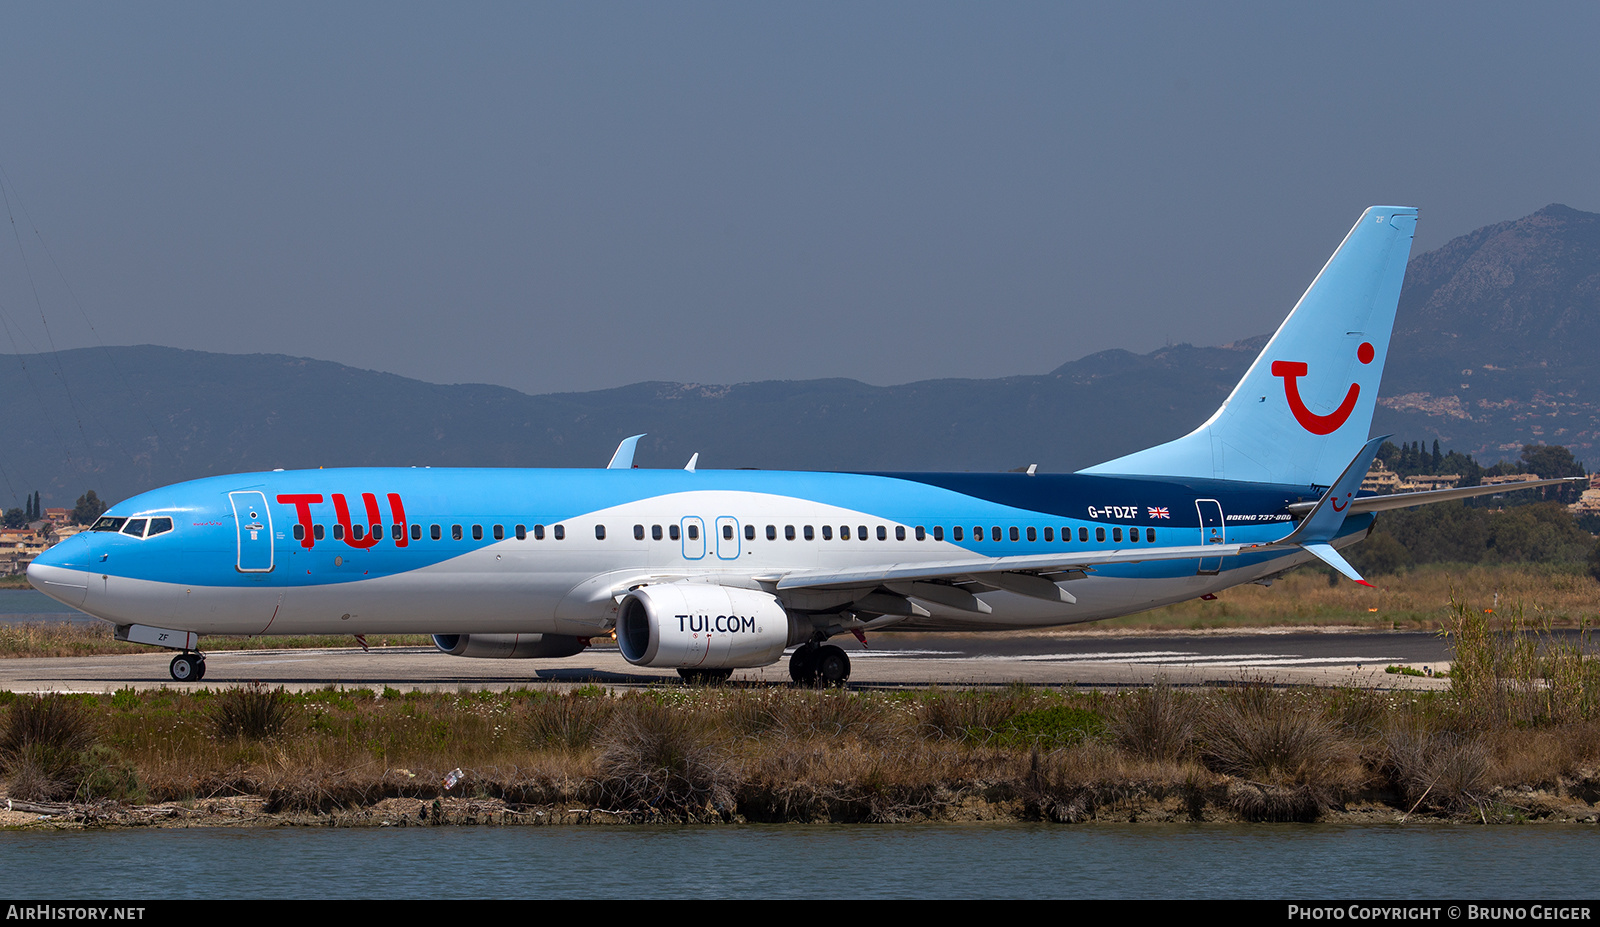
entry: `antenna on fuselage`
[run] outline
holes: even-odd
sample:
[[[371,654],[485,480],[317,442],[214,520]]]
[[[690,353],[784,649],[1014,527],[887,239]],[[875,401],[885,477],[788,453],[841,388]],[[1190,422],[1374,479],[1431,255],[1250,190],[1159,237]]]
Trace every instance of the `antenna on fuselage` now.
[[[695,472],[698,458],[698,452],[695,452],[685,466],[684,470],[691,473]]]

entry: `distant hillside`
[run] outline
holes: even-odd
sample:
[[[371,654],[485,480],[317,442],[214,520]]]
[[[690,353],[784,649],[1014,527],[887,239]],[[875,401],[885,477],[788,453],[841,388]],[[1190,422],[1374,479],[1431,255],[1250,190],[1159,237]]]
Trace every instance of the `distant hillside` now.
[[[1456,239],[1432,252],[1417,256],[1409,263],[1376,426],[1416,440],[1437,436],[1443,444],[1491,461],[1528,443],[1566,444],[1592,468],[1600,462],[1600,216],[1552,204],[1520,220],[1492,225]]]
[[[1118,350],[1091,355],[1046,375],[988,380],[934,380],[882,389],[846,379],[718,385],[642,383],[611,390],[538,396],[482,385],[443,386],[324,362],[273,355],[236,356],[142,346],[79,350],[0,360],[0,496],[40,489],[46,505],[68,505],[88,487],[111,499],[182,479],[254,469],[350,466],[603,466],[621,437],[648,431],[637,457],[643,466],[680,466],[696,451],[703,467],[1003,470],[1036,462],[1048,470],[1072,470],[1192,428],[1222,400],[1252,356],[1238,350],[1181,346],[1141,356]]]
[[[1223,347],[1176,346],[1141,355],[1115,349],[1072,361],[1045,375],[985,380],[933,380],[885,388],[842,379],[722,385],[643,383],[602,391],[534,396],[486,385],[438,385],[326,362],[272,355],[225,355],[146,346],[0,356],[0,505],[17,506],[26,492],[41,489],[46,506],[70,505],[88,487],[113,500],[165,483],[242,470],[330,466],[602,466],[620,438],[649,431],[637,458],[643,466],[680,466],[696,451],[707,468],[1002,470],[1034,463],[1051,472],[1072,470],[1177,436],[1197,426],[1221,402],[1264,342],[1264,336]],[[1552,205],[1524,219],[1487,227],[1411,260],[1374,430],[1472,453],[1486,463],[1515,454],[1523,443],[1566,443],[1592,468],[1600,463],[1600,223],[1598,216]]]

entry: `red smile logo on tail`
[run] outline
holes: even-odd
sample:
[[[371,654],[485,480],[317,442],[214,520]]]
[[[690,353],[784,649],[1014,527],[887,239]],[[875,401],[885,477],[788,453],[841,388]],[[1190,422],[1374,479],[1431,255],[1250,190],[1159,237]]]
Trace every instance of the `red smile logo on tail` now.
[[[1300,395],[1297,379],[1308,374],[1308,365],[1302,362],[1288,361],[1273,361],[1270,374],[1284,379],[1285,393],[1291,412],[1303,428],[1316,435],[1326,435],[1335,431],[1345,423],[1353,411],[1360,393],[1360,384],[1352,383],[1339,407],[1327,415],[1317,415],[1309,410]],[[1364,342],[1358,347],[1357,356],[1362,364],[1369,364],[1375,358],[1375,348],[1369,343]]]

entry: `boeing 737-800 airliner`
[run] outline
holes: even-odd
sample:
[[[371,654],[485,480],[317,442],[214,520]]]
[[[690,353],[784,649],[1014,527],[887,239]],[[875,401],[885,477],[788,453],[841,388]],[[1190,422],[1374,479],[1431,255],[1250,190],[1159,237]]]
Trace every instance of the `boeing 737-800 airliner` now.
[[[1315,558],[1362,582],[1337,550],[1366,536],[1377,510],[1464,497],[1496,487],[1359,498],[1357,491],[1381,440],[1367,438],[1416,220],[1414,208],[1374,207],[1366,211],[1220,409],[1186,437],[1075,473],[934,474],[719,471],[633,469],[630,438],[604,470],[385,468],[279,471],[200,479],[140,494],[112,507],[92,528],[41,554],[27,572],[33,586],[114,626],[119,638],[179,649],[170,666],[176,680],[204,676],[199,634],[428,633],[449,654],[472,657],[560,657],[578,653],[595,637],[615,633],[622,656],[637,666],[677,668],[686,678],[720,678],[737,668],[771,665],[793,646],[789,672],[797,682],[840,682],[849,676],[849,657],[829,637],[893,629],[1017,629],[1105,619],[1260,581]]]

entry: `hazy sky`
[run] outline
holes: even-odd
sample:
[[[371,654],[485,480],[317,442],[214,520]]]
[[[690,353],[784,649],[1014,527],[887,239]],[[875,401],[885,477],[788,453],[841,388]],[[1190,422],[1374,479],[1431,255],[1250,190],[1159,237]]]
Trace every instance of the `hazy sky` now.
[[[1592,3],[916,3],[114,4],[0,3],[0,166],[12,227],[0,231],[0,352],[144,342],[212,351],[310,356],[441,382],[493,382],[532,392],[592,389],[651,379],[715,382],[845,376],[873,383],[1037,373],[1110,346],[1145,352],[1169,341],[1215,344],[1273,329],[1366,205],[1419,205],[1418,250],[1555,202],[1600,212],[1600,4]]]

